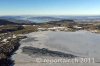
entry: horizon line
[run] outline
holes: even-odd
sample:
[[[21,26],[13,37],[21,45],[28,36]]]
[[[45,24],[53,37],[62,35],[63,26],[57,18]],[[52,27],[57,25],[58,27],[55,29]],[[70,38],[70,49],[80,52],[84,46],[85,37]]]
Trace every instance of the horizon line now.
[[[0,15],[1,16],[100,16],[100,15]]]

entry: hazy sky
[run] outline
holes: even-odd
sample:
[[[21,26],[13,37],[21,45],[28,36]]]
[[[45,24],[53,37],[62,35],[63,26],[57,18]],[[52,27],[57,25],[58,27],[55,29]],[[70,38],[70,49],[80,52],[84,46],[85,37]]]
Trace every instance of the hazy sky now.
[[[0,15],[100,15],[100,0],[0,0]]]

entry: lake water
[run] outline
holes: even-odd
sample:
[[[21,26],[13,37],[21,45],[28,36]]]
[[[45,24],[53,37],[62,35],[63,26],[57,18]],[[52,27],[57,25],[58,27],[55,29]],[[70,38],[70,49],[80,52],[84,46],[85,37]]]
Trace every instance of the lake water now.
[[[48,47],[59,49],[57,50],[62,50],[62,51],[71,53],[81,56],[86,56],[98,58],[100,57],[100,50],[99,52],[100,48],[100,34],[97,34],[86,31],[79,31],[75,32],[50,32],[46,35],[50,38],[46,41],[48,42],[44,45],[50,46]]]
[[[99,62],[100,62],[100,34],[97,34],[86,31],[82,31],[70,32],[55,32],[49,31],[46,31],[42,32],[35,32],[28,34],[25,35],[29,38],[23,40],[19,43],[21,43],[21,45],[19,49],[16,53],[18,54],[14,55],[15,60],[17,59],[19,61],[18,59],[23,60],[24,59],[25,61],[25,58],[23,54],[21,53],[22,49],[22,47],[27,46],[29,46],[39,48],[48,48],[50,50],[57,51],[61,52],[68,53],[72,54],[76,56],[82,57],[95,58],[96,61]],[[31,59],[30,57],[29,59]],[[27,59],[27,56],[26,57]],[[21,56],[21,59],[20,58]],[[22,58],[23,56],[23,59]]]

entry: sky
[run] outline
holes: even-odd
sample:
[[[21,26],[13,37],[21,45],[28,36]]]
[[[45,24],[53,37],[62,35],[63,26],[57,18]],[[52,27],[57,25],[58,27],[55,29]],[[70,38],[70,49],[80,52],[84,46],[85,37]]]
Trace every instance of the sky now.
[[[0,0],[0,15],[100,15],[100,0]]]

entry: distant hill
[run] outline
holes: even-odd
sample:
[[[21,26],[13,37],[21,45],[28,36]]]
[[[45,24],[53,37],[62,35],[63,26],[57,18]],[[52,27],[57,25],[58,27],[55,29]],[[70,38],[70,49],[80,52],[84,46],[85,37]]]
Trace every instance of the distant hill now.
[[[29,20],[24,20],[26,19],[22,20],[24,19],[20,19],[25,17],[0,17],[0,25],[4,25],[11,24],[24,25],[22,24],[26,25],[24,24],[30,25],[35,24],[33,25],[44,23],[44,22],[33,22]],[[45,21],[47,22],[46,23],[50,24],[56,24],[61,23],[59,24],[64,23],[70,23],[74,22],[74,20],[62,19],[55,18],[51,17],[29,17],[31,18],[28,17],[27,19],[40,20]],[[1,18],[2,18],[2,19],[1,20]]]
[[[89,22],[87,23],[92,22],[100,22],[100,16],[1,16],[0,19],[2,19],[6,20],[10,22],[12,22],[16,24],[16,23],[21,25],[24,24],[30,24],[28,25],[33,24],[35,25],[36,24],[48,22],[51,24],[51,23],[54,24],[58,23],[62,23],[66,22],[64,23],[68,22],[66,23],[71,22],[71,23],[74,22],[82,23],[86,23]],[[2,22],[2,24],[3,24],[3,23]]]
[[[7,20],[1,19],[0,20],[0,25],[14,25],[18,23],[11,22]]]
[[[10,21],[12,21],[18,23],[40,23],[52,21],[58,21],[63,19],[61,18],[54,17],[44,16],[4,16],[0,17],[0,19],[6,19]]]
[[[57,24],[60,23],[58,24],[67,23],[75,23],[75,21],[73,20],[63,19],[65,20],[55,21],[46,22],[49,24]]]
[[[32,17],[28,18],[28,20],[33,21],[37,23],[40,23],[52,21],[58,21],[63,19],[55,17],[42,16],[40,17]]]
[[[67,20],[75,20],[75,22],[100,22],[100,16],[33,16],[27,15],[29,16],[1,16],[0,19],[6,19],[12,22],[19,23],[40,23],[54,21],[58,21],[66,19]]]

